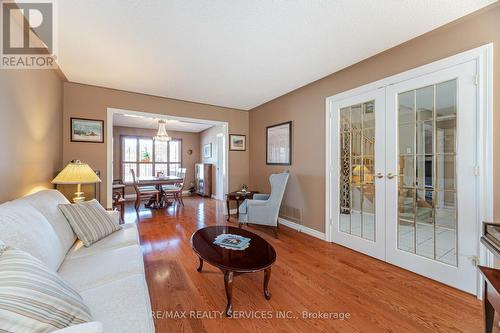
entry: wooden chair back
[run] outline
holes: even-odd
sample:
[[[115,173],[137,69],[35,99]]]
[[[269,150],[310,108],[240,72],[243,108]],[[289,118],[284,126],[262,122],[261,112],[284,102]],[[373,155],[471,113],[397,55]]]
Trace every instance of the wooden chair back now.
[[[134,187],[136,193],[139,194],[140,192],[138,184],[136,177],[135,172],[132,168],[130,171],[132,176],[133,183],[133,187]]]
[[[178,169],[176,177],[182,178],[182,182],[179,182],[178,185],[181,189],[182,188],[184,187],[185,179],[187,171],[187,168],[182,168]]]

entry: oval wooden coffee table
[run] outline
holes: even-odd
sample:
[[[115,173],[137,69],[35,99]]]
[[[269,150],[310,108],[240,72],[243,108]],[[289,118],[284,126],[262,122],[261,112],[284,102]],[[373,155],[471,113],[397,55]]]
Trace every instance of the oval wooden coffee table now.
[[[268,286],[271,275],[271,267],[276,259],[276,253],[273,247],[265,240],[259,236],[243,229],[227,226],[210,226],[198,230],[191,236],[191,244],[194,251],[199,256],[199,263],[198,272],[202,271],[204,261],[220,269],[224,275],[225,288],[227,299],[226,316],[231,317],[233,308],[232,301],[232,291],[233,277],[242,274],[264,271],[264,283],[263,285],[264,295],[267,300],[271,299],[271,294],[268,289]],[[249,238],[251,239],[249,247],[242,251],[226,249],[219,246],[213,243],[216,237],[221,234],[234,234]]]

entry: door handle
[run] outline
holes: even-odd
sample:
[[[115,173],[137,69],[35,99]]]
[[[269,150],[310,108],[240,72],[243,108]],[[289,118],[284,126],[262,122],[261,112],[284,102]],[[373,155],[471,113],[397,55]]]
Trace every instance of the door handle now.
[[[388,179],[392,179],[397,176],[397,174],[389,173],[388,172],[387,177]]]
[[[379,173],[376,174],[376,177],[380,179],[384,177],[384,175],[383,174],[379,172]]]

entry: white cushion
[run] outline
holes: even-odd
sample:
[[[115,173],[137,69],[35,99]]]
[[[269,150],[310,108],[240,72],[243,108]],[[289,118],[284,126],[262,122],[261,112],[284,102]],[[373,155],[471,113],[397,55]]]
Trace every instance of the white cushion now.
[[[115,232],[101,240],[93,244],[89,247],[84,247],[83,243],[79,240],[75,243],[68,253],[67,255],[67,259],[71,259],[84,256],[90,255],[104,251],[104,250],[118,248],[128,246],[128,245],[139,244],[139,236],[136,224],[122,224],[122,229]]]
[[[68,204],[69,202],[64,196],[63,194],[56,190],[44,190],[17,200],[14,202],[22,203],[26,203],[32,206],[40,212],[48,221],[53,227],[61,242],[65,254],[67,253],[76,240],[76,236],[67,220],[58,207],[59,204]]]
[[[61,266],[58,273],[67,281],[80,292],[100,285],[105,284],[132,274],[140,274],[144,272],[144,267],[142,253],[139,245],[129,245],[131,246],[108,250],[91,255],[65,260]]]
[[[98,322],[88,322],[90,323],[86,323],[72,326],[52,332],[53,333],[104,333],[104,331],[102,323]]]
[[[29,253],[43,262],[54,271],[58,269],[64,258],[66,252],[63,247],[61,242],[54,229],[44,216],[40,212],[30,205],[20,202],[14,201],[0,205],[0,239],[8,245],[16,247]]]
[[[71,204],[60,204],[59,208],[67,219],[76,235],[84,244],[87,247],[122,228],[102,206],[97,200],[93,199],[93,200]]]
[[[154,332],[154,327],[149,296],[145,279],[143,274],[133,275],[90,289],[81,292],[82,297],[91,310],[94,320],[102,322],[106,333],[145,333]]]
[[[16,332],[21,333],[26,332],[48,332],[74,325],[85,323],[91,320],[90,310],[84,303],[80,295],[55,272],[42,262],[26,252],[12,247],[5,247],[0,243],[2,249],[0,257],[0,332]]]

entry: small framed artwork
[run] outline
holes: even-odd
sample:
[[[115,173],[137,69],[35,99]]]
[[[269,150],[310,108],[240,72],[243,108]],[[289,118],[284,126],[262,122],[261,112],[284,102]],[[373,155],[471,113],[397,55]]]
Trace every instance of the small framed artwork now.
[[[104,120],[97,120],[78,118],[71,118],[71,142],[77,142],[100,143],[104,143]]]
[[[266,127],[266,165],[291,165],[292,159],[292,121],[283,123],[270,126]]]
[[[211,158],[212,156],[212,143],[208,143],[203,146],[203,157],[206,158]]]
[[[246,151],[246,137],[245,135],[237,134],[230,134],[230,143],[229,150],[234,151]]]

